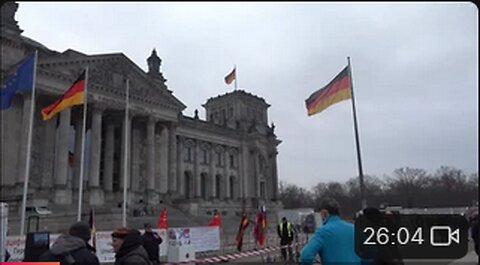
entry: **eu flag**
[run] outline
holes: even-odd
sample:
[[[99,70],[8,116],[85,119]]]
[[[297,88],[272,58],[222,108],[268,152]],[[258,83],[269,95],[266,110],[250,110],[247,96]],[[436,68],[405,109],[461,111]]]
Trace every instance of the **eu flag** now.
[[[2,86],[0,90],[0,110],[6,109],[10,107],[14,96],[17,91],[21,91],[23,92],[27,91],[31,91],[33,87],[34,68],[35,58],[35,53],[33,53],[27,57],[16,66],[13,73],[5,78],[7,79],[2,82]]]

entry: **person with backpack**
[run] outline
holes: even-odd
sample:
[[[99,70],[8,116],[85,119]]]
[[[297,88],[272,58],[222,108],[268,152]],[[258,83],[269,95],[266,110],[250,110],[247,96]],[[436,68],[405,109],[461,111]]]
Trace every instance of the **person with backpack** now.
[[[93,250],[94,248],[88,244],[91,236],[91,230],[88,224],[84,222],[75,222],[69,229],[68,234],[62,234],[53,244],[50,248],[39,257],[39,261],[59,261],[61,265],[100,265],[99,261]]]

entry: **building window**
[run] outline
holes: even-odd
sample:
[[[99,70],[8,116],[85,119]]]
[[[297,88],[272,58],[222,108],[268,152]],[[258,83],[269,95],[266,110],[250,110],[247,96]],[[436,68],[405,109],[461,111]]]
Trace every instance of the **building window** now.
[[[234,199],[235,198],[234,193],[235,178],[234,176],[230,176],[229,181],[229,195],[231,199]]]
[[[222,109],[221,120],[222,125],[225,125],[227,120],[226,111],[225,109]]]
[[[222,153],[220,152],[216,152],[217,158],[217,166],[221,166],[223,165],[222,161],[223,163],[222,158]]]
[[[260,198],[265,200],[266,198],[266,190],[265,183],[266,182],[262,181],[260,183]]]
[[[202,152],[202,163],[205,164],[209,164],[209,153],[207,149],[203,149]]]
[[[201,195],[200,193],[201,198],[206,199],[206,188],[207,174],[205,173],[201,173],[200,184],[200,185],[201,190],[200,188]]]
[[[215,196],[216,198],[220,198],[220,193],[221,175],[216,175],[215,178]]]
[[[266,167],[265,158],[263,156],[259,155],[258,157],[259,163],[259,171],[261,174],[265,174],[266,172]]]
[[[229,155],[230,168],[234,168],[236,167],[235,164],[235,156],[232,154]]]
[[[191,162],[193,160],[192,157],[192,147],[190,146],[185,146],[184,149],[184,161],[187,162]]]
[[[184,175],[185,183],[184,188],[185,198],[190,199],[191,197],[190,189],[191,185],[191,173],[189,171],[185,171]]]

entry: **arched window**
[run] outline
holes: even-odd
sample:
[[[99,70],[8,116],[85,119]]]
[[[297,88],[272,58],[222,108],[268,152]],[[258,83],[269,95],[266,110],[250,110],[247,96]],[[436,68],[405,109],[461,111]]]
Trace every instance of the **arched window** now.
[[[217,151],[217,166],[223,166],[223,160],[222,153],[219,151]]]
[[[234,154],[229,154],[230,168],[234,168],[236,167],[235,164],[235,158]]]
[[[259,164],[259,171],[261,174],[265,174],[266,172],[266,163],[265,158],[261,155],[258,156]]]
[[[202,163],[205,164],[209,164],[209,150],[205,148],[205,149],[202,150]]]
[[[261,181],[260,184],[260,198],[264,200],[266,199],[266,188],[265,181]]]
[[[184,146],[184,151],[183,149],[184,155],[184,161],[187,162],[191,162],[193,160],[192,157],[192,147],[188,145]]]

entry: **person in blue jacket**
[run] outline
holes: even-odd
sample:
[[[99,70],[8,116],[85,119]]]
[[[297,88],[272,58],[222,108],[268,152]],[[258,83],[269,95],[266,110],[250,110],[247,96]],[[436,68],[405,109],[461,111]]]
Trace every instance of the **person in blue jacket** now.
[[[340,205],[333,199],[328,198],[323,200],[320,206],[320,214],[323,220],[323,225],[318,228],[317,229],[312,237],[302,250],[300,258],[300,264],[312,264],[317,262],[316,258],[318,253],[322,265],[337,265],[341,264],[356,265],[360,265],[361,261],[355,252],[354,239],[354,225],[341,219],[340,214]]]

